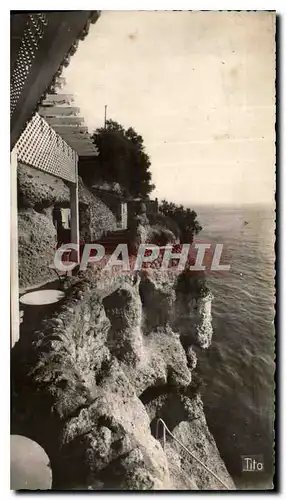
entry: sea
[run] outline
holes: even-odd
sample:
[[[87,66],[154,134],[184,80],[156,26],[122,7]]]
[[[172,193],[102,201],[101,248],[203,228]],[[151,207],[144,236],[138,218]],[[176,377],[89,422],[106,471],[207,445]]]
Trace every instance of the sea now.
[[[201,352],[199,356],[198,371],[202,381],[202,395],[208,426],[214,437],[221,455],[238,489],[262,490],[271,488],[274,471],[274,436],[275,402],[274,397],[275,349],[275,213],[273,206],[249,206],[240,207],[195,207],[198,217],[203,228],[197,239],[214,243],[224,243],[224,263],[231,265],[229,271],[219,274],[207,273],[207,281],[214,298],[212,304],[212,316],[213,338],[211,347]],[[248,464],[261,463],[260,470],[245,471],[245,457],[250,457]]]

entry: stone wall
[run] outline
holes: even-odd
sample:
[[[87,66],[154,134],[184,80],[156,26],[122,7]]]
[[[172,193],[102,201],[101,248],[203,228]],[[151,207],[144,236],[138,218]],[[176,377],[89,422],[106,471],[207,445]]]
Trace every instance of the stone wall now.
[[[93,194],[101,200],[107,206],[108,206],[115,216],[118,221],[120,221],[120,216],[121,212],[120,207],[121,203],[125,201],[123,196],[107,190],[93,186],[92,189]]]
[[[93,242],[101,238],[101,237],[105,232],[112,231],[117,229],[117,220],[116,216],[110,208],[97,196],[91,192],[83,182],[81,178],[79,178],[79,206],[80,228],[80,238],[86,242]]]
[[[69,189],[63,180],[46,173],[23,164],[19,163],[17,170],[18,209],[33,208],[40,213],[43,208],[52,207],[55,203],[59,203],[65,206],[69,206],[70,196]]]

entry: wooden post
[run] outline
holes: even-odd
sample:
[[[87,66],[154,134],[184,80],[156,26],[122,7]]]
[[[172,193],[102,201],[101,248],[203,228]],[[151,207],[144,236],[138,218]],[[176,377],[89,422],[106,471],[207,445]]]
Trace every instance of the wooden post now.
[[[78,166],[78,159],[76,159],[76,183],[70,183],[70,198],[71,220],[71,243],[76,243],[78,246],[78,252],[72,252],[72,261],[79,263],[79,219],[78,196],[78,172],[77,174]]]
[[[19,291],[18,258],[18,225],[17,202],[17,151],[15,146],[10,155],[10,168],[11,190],[10,194],[11,206],[11,219],[10,242],[10,303],[11,325],[11,348],[19,339],[20,320],[19,301]]]

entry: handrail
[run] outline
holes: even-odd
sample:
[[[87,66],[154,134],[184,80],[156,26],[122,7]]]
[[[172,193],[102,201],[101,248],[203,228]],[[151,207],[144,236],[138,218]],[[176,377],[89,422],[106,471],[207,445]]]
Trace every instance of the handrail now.
[[[196,461],[218,481],[228,490],[230,490],[229,486],[228,486],[212,471],[191,452],[187,449],[183,443],[174,436],[174,435],[169,429],[162,418],[157,419],[156,430],[156,437],[158,440],[159,432],[159,424],[161,423],[163,427],[163,449],[165,449],[166,439],[166,430],[168,433],[182,448]]]

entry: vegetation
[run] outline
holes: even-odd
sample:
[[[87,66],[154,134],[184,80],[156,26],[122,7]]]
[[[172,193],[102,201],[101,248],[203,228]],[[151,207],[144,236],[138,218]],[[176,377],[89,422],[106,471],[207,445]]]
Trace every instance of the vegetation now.
[[[151,182],[150,159],[145,150],[143,139],[131,126],[127,129],[115,121],[111,120],[107,120],[106,127],[98,128],[94,133],[92,137],[94,142],[99,150],[99,156],[91,162],[79,166],[79,173],[87,184],[90,185],[100,182],[114,183],[115,182],[119,183],[125,195],[136,197],[146,197],[155,188]]]
[[[88,187],[95,185],[105,185],[113,186],[113,192],[115,185],[120,186],[121,193],[125,196],[146,198],[155,187],[151,182],[150,158],[146,152],[143,139],[132,127],[126,129],[116,121],[106,120],[106,126],[96,129],[92,137],[99,151],[99,156],[79,162],[79,174]],[[183,243],[192,243],[194,236],[199,233],[202,229],[197,219],[196,211],[163,200],[159,206],[159,214],[148,215],[150,224],[166,228],[170,231]]]
[[[206,279],[204,271],[195,271],[189,272],[187,269],[180,274],[178,279],[176,291],[182,294],[187,297],[191,294],[193,298],[197,299],[206,297],[210,291]]]
[[[159,212],[170,219],[174,221],[179,229],[179,237],[181,242],[186,243],[192,243],[194,235],[198,234],[202,229],[197,219],[197,213],[189,208],[184,208],[183,205],[177,205],[174,203],[170,203],[163,199],[159,207]]]
[[[158,226],[162,228],[165,228],[172,232],[176,238],[180,238],[180,230],[174,219],[171,218],[162,214],[163,213],[149,213],[148,216],[149,221],[152,226]]]

